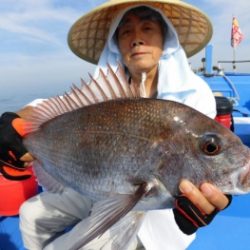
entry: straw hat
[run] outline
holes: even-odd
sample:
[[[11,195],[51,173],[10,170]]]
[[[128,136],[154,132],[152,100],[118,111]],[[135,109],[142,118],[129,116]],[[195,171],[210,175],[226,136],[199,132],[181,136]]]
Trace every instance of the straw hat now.
[[[188,57],[189,57],[200,51],[209,41],[212,35],[212,26],[208,16],[193,6],[178,0],[109,0],[80,18],[79,20],[74,23],[69,32],[68,39],[69,46],[73,52],[81,58],[92,63],[97,64],[101,53],[103,49],[108,35],[111,22],[118,14],[122,10],[127,7],[140,4],[147,5],[161,9],[162,11],[173,24],[179,37],[179,40]]]

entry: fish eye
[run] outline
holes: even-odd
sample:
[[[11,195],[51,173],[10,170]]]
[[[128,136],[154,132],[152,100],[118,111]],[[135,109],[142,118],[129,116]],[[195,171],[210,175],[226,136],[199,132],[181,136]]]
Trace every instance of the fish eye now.
[[[201,147],[202,152],[209,156],[213,156],[219,154],[221,150],[221,146],[219,137],[217,135],[213,134],[205,134],[207,135],[203,136],[200,144],[200,149]]]

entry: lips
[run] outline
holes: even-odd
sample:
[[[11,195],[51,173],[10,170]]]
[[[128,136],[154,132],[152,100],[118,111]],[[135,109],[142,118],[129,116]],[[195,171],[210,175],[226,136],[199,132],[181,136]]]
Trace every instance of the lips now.
[[[131,53],[131,57],[143,56],[144,55],[149,54],[149,52],[143,51],[135,51]]]
[[[147,53],[139,52],[138,53],[134,53],[130,56],[133,57],[142,56],[146,54]]]

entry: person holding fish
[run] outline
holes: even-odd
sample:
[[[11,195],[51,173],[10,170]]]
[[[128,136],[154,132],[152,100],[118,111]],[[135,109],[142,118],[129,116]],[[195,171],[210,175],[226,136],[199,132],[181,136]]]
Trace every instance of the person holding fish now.
[[[204,81],[194,74],[188,65],[187,56],[191,56],[201,50],[207,43],[211,37],[212,31],[211,25],[206,15],[196,8],[179,0],[143,0],[110,0],[79,19],[72,27],[69,33],[69,45],[73,52],[83,59],[96,64],[97,68],[94,76],[97,80],[101,70],[105,76],[111,69],[115,72],[121,67],[130,86],[139,91],[141,97],[169,100],[182,103],[201,112],[212,119],[216,116],[215,100],[211,91]],[[86,226],[85,219],[89,214],[92,208],[91,200],[68,187],[60,187],[60,192],[44,192],[24,203],[20,211],[20,226],[25,247],[32,250],[41,249],[80,249],[82,242],[89,244],[86,249],[124,249],[113,244],[121,245],[130,249],[136,249],[143,248],[153,250],[171,249],[176,250],[186,249],[193,240],[197,229],[210,223],[216,214],[228,206],[231,200],[230,196],[224,194],[215,186],[209,183],[204,183],[198,188],[186,178],[179,183],[180,195],[176,196],[174,209],[155,209],[147,212],[139,228],[133,232],[137,235],[129,246],[125,244],[129,240],[124,236],[115,241],[111,231],[102,232],[99,238],[78,242]],[[33,102],[16,113],[4,113],[0,120],[0,133],[7,135],[7,142],[0,142],[11,149],[17,158],[5,154],[3,158],[14,164],[20,160],[26,162],[34,160],[22,143],[22,137],[12,126],[14,120],[20,117],[24,119],[30,116],[37,103]],[[64,232],[66,227],[72,227],[70,231]],[[53,182],[48,175],[47,182]],[[124,231],[129,235],[130,231]]]

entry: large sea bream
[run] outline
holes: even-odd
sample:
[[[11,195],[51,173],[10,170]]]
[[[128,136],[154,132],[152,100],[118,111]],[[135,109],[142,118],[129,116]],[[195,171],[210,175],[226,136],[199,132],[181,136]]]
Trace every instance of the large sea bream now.
[[[86,225],[83,229],[82,237],[71,249],[77,249],[87,244],[93,239],[102,234],[113,225],[117,225],[130,216],[136,223],[128,223],[129,232],[115,240],[120,249],[127,249],[129,240],[136,234],[143,216],[143,211],[162,208],[171,207],[173,202],[173,196],[178,194],[178,184],[182,178],[188,179],[198,186],[204,181],[213,183],[226,193],[235,194],[249,192],[250,188],[249,176],[250,154],[249,148],[243,145],[239,138],[228,129],[197,111],[185,105],[171,101],[144,98],[140,98],[135,86],[127,84],[120,68],[116,76],[111,68],[107,77],[102,71],[97,81],[92,79],[91,83],[79,89],[74,86],[71,92],[62,97],[53,98],[43,103],[35,109],[30,121],[29,133],[25,139],[25,145],[36,159],[35,166],[39,181],[48,188],[55,191],[60,186],[68,186],[93,200],[94,206],[92,214],[86,221]]]

